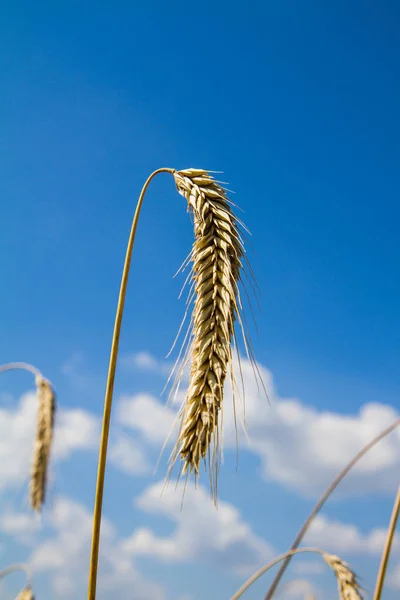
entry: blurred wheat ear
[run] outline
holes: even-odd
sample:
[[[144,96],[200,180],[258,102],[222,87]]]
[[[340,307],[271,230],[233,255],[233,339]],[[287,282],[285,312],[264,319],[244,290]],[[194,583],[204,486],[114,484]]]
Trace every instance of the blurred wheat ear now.
[[[55,406],[55,395],[50,382],[38,374],[36,380],[38,404],[37,417],[37,425],[30,484],[30,500],[32,508],[38,512],[40,511],[45,499],[46,486],[51,447],[53,437]]]
[[[31,588],[31,587],[27,586],[29,587],[24,588],[18,595],[16,599],[17,600],[35,600],[35,597]]]
[[[223,404],[224,384],[229,375],[235,400],[236,383],[233,367],[233,348],[236,344],[235,321],[240,325],[248,358],[252,361],[256,374],[256,367],[249,342],[245,332],[239,286],[245,253],[239,220],[233,213],[225,190],[207,171],[199,169],[187,169],[173,174],[178,192],[186,198],[189,210],[193,216],[195,240],[190,257],[192,263],[191,280],[188,302],[194,301],[193,313],[186,338],[187,345],[184,351],[180,374],[190,358],[190,380],[185,401],[181,410],[181,423],[177,442],[171,458],[171,468],[179,456],[182,462],[181,475],[193,472],[197,479],[202,459],[210,467],[211,490],[216,500],[220,450],[220,414]]]
[[[343,600],[362,600],[363,598],[362,593],[361,595],[362,590],[359,584],[358,584],[356,576],[347,563],[343,561],[337,556],[323,552],[322,556],[330,568],[334,571],[337,581],[340,599]]]
[[[13,362],[0,365],[0,373],[15,370],[22,370],[32,374],[35,378],[38,402],[37,419],[37,425],[32,468],[31,470],[30,489],[30,500],[31,506],[35,511],[39,512],[44,502],[49,461],[53,435],[55,406],[55,395],[52,387],[50,383],[35,366],[25,362]]]

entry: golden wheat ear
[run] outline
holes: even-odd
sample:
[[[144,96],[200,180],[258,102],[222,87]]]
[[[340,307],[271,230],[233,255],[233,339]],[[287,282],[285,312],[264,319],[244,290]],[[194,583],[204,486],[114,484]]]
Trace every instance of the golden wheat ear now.
[[[29,586],[25,588],[18,594],[16,600],[35,600],[35,596],[34,595],[31,587]]]
[[[338,586],[339,595],[341,600],[363,600],[362,591],[363,591],[358,582],[356,576],[347,563],[343,561],[337,556],[323,552],[322,557],[335,574]]]
[[[34,450],[30,484],[30,500],[31,506],[35,511],[39,512],[44,502],[46,489],[49,462],[53,436],[54,422],[54,418],[56,403],[54,391],[49,381],[40,375],[36,377],[37,396],[38,402],[36,436],[34,444]]]
[[[191,358],[190,379],[185,401],[181,410],[181,422],[177,443],[171,457],[171,469],[178,457],[182,460],[181,474],[194,473],[198,478],[201,461],[210,466],[211,490],[216,500],[217,482],[220,454],[220,415],[223,403],[224,384],[228,375],[235,395],[236,384],[232,365],[233,351],[236,341],[234,326],[237,320],[243,333],[246,351],[251,362],[255,365],[250,345],[244,329],[244,320],[241,315],[242,303],[239,290],[244,252],[244,248],[240,223],[233,212],[225,190],[208,171],[200,169],[187,169],[173,174],[178,192],[186,198],[189,210],[193,217],[195,239],[190,256],[192,285],[189,294],[188,302],[194,301],[193,312],[188,333],[185,338],[186,346],[178,379],[187,363]]]

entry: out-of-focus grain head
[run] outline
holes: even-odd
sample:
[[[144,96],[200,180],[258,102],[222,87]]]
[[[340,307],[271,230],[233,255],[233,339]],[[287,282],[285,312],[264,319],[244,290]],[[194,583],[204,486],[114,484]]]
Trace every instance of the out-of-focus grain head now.
[[[56,406],[56,400],[54,392],[50,382],[42,376],[37,376],[36,381],[38,405],[37,414],[37,424],[30,484],[30,500],[32,508],[37,512],[40,512],[45,499],[46,486],[54,426],[54,418]]]

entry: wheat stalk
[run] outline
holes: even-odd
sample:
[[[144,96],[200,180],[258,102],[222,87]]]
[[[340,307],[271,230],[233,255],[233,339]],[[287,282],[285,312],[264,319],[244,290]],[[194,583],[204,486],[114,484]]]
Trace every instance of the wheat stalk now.
[[[218,416],[222,403],[223,384],[232,363],[231,341],[234,337],[234,322],[236,317],[241,322],[240,311],[240,297],[237,289],[240,273],[243,250],[238,228],[238,221],[232,214],[225,192],[206,170],[194,169],[178,171],[168,168],[162,168],[153,172],[148,178],[141,191],[133,219],[125,257],[113,333],[105,395],[96,487],[88,589],[88,600],[95,600],[96,594],[100,531],[109,429],[120,334],[132,253],[140,213],[146,191],[152,179],[159,173],[173,174],[178,190],[187,198],[194,217],[196,240],[191,256],[194,262],[195,289],[197,296],[193,318],[193,341],[191,345],[195,359],[192,364],[190,389],[183,413],[182,423],[175,455],[181,455],[186,471],[194,470],[197,474],[201,459],[206,458],[209,451],[212,436],[216,431],[214,450],[219,448],[218,427]],[[251,350],[246,343],[246,348],[251,358]],[[218,452],[213,452],[213,464]],[[208,355],[208,367],[204,360]]]
[[[363,596],[361,594],[362,590],[357,581],[356,576],[347,563],[335,555],[326,553],[325,552],[321,555],[330,568],[334,571],[337,581],[340,599],[341,600],[362,600]]]
[[[398,519],[400,511],[400,487],[399,485],[393,507],[392,513],[387,532],[385,544],[382,555],[377,577],[374,593],[373,600],[380,600],[385,579],[388,564],[394,539]]]
[[[92,538],[88,584],[88,600],[95,600],[96,596],[98,563],[104,484],[110,423],[116,366],[118,357],[119,341],[131,260],[132,254],[140,212],[147,188],[154,177],[158,174],[163,172],[172,174],[175,170],[168,168],[162,168],[153,172],[146,181],[143,187],[138,200],[131,227],[125,258],[121,281],[111,346],[105,394],[97,474],[94,508]]]
[[[211,486],[215,496],[219,461],[220,439],[219,416],[223,401],[224,384],[228,373],[234,390],[235,384],[232,362],[232,342],[235,342],[234,326],[236,319],[241,324],[247,351],[249,347],[243,328],[243,321],[240,314],[241,302],[238,286],[241,272],[244,249],[238,221],[232,211],[226,192],[207,171],[199,169],[189,169],[173,173],[178,192],[186,198],[189,210],[193,214],[195,241],[191,252],[194,305],[190,328],[189,342],[182,369],[191,356],[190,380],[185,401],[181,410],[181,424],[177,442],[172,457],[172,467],[179,454],[182,462],[181,474],[193,472],[198,476],[201,461],[211,464]]]
[[[38,374],[36,380],[38,403],[36,437],[34,445],[33,465],[32,463],[30,486],[30,500],[32,508],[36,511],[39,512],[44,502],[46,487],[48,467],[53,436],[55,403],[55,396],[50,382]]]

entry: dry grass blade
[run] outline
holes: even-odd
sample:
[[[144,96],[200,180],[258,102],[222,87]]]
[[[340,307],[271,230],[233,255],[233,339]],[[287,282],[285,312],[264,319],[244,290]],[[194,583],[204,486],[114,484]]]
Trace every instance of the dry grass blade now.
[[[18,595],[16,599],[17,600],[35,600],[35,598],[32,590],[31,587],[27,586],[29,587],[24,588]]]
[[[337,581],[340,599],[343,600],[362,600],[363,598],[361,592],[362,590],[357,581],[356,576],[347,563],[341,560],[338,556],[323,552],[322,556],[330,568],[334,571]]]
[[[53,434],[55,406],[55,395],[50,382],[41,376],[37,376],[36,381],[38,401],[37,422],[37,426],[30,485],[30,500],[32,508],[36,511],[39,512],[44,502],[45,496],[47,477]]]
[[[181,424],[177,443],[172,456],[172,466],[179,455],[182,462],[181,474],[193,472],[198,476],[201,461],[211,465],[210,472],[211,488],[215,498],[220,452],[220,428],[219,415],[222,407],[224,384],[228,374],[235,391],[235,384],[232,366],[233,353],[231,344],[235,342],[234,324],[237,319],[243,330],[243,321],[241,315],[241,301],[238,286],[240,279],[244,249],[239,226],[225,191],[208,172],[200,169],[189,169],[173,173],[178,192],[187,199],[189,211],[193,214],[195,239],[191,255],[194,304],[188,347],[183,360],[185,366],[191,356],[190,380],[185,402],[181,412]],[[249,355],[249,347],[244,334],[245,347]]]

